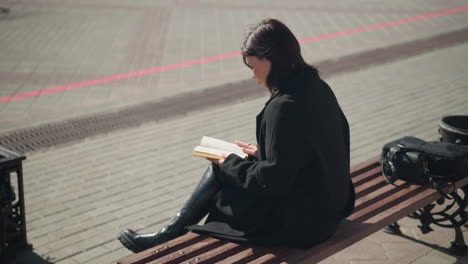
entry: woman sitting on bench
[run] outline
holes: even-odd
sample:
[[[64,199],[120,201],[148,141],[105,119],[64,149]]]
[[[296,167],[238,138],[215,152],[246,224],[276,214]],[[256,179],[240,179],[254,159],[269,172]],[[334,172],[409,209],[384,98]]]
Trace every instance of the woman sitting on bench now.
[[[189,199],[171,222],[154,234],[139,234],[129,229],[121,231],[117,236],[123,245],[134,252],[139,252],[183,235],[189,230],[236,242],[304,248],[310,247],[331,237],[340,222],[350,214],[354,207],[354,189],[349,174],[349,126],[332,90],[319,76],[318,71],[304,61],[300,52],[300,45],[290,30],[280,21],[267,18],[251,28],[241,50],[244,62],[253,72],[253,78],[270,91],[271,96],[256,119],[257,146],[237,141],[249,157],[246,161],[233,153],[222,160],[213,160]],[[208,214],[208,218],[202,226],[196,224]]]

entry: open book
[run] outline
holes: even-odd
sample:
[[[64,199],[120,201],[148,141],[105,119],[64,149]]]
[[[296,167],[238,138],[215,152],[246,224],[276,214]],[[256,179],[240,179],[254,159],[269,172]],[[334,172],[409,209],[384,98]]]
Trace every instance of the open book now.
[[[194,148],[192,152],[193,155],[203,157],[217,159],[223,159],[222,154],[224,153],[228,155],[232,153],[237,155],[242,158],[246,159],[249,155],[242,151],[242,148],[233,143],[228,142],[221,140],[205,136],[203,136],[199,145]]]

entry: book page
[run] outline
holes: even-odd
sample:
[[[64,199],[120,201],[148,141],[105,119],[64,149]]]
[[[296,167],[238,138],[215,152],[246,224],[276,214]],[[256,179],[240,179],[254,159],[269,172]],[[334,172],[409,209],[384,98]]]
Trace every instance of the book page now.
[[[198,146],[196,147],[195,147],[192,153],[194,155],[210,158],[219,159],[221,159],[223,154],[227,152],[222,150],[217,149],[202,147],[203,146]]]
[[[213,149],[222,150],[222,153],[233,153],[243,158],[246,157],[247,153],[246,155],[242,150],[242,148],[233,143],[228,142],[221,140],[205,136],[203,136],[200,145],[202,147]]]
[[[203,136],[199,146],[195,147],[194,152],[195,155],[201,155],[201,153],[205,153],[217,156],[221,156],[224,153],[229,154],[233,153],[244,159],[247,158],[248,155],[243,152],[241,147],[237,146],[236,144],[221,140],[210,137]]]

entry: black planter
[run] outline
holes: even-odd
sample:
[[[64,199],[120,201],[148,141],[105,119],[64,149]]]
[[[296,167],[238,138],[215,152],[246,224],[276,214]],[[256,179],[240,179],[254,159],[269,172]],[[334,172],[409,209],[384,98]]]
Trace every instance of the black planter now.
[[[439,135],[440,141],[450,143],[460,144],[464,145],[468,145],[468,116],[460,115],[454,116],[446,116],[442,118],[439,122]]]
[[[22,165],[22,161],[27,158],[21,154],[11,151],[0,145],[0,230],[0,263],[5,263],[7,259],[13,258],[20,249],[28,248],[30,249],[33,247],[27,242],[26,229],[26,224],[24,198],[23,178]],[[15,193],[11,185],[11,178],[16,177],[17,181],[17,193]]]

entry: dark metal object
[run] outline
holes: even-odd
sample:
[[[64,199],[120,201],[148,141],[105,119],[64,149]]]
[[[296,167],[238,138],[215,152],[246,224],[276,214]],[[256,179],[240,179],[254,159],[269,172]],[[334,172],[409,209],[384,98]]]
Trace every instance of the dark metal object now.
[[[451,253],[458,256],[465,256],[468,252],[468,247],[465,243],[461,228],[467,221],[467,215],[465,210],[468,202],[468,186],[465,185],[459,189],[447,195],[448,198],[442,197],[434,203],[428,205],[409,215],[409,217],[420,220],[421,225],[418,225],[424,235],[425,234],[434,230],[429,226],[432,224],[442,227],[450,228],[454,228],[455,232],[455,240],[451,243],[451,247],[447,250]],[[458,194],[462,191],[463,195]]]
[[[432,231],[431,225],[433,224],[441,227],[450,228],[454,228],[455,234],[455,239],[447,250],[448,253],[459,256],[464,256],[468,254],[468,246],[466,245],[461,227],[466,223],[468,218],[467,216],[466,209],[468,202],[468,186],[466,185],[459,189],[439,199],[434,203],[432,203],[424,207],[409,215],[408,217],[415,219],[419,219],[421,225],[418,226],[423,234],[426,234]],[[397,221],[395,223],[384,228],[384,232],[396,235],[402,235]],[[462,191],[463,195],[458,194]]]
[[[445,142],[464,145],[468,145],[468,116],[458,115],[454,116],[447,116],[442,118],[439,122],[439,137],[440,141]]]
[[[32,248],[32,245],[28,244],[26,233],[25,206],[24,203],[23,177],[22,168],[22,161],[26,159],[26,157],[18,153],[13,152],[0,145],[0,259],[9,258],[17,251],[24,248]],[[18,192],[16,196],[11,185],[11,174],[17,174]]]
[[[445,142],[457,144],[468,145],[468,116],[464,115],[455,115],[453,116],[446,116],[442,118],[439,122],[439,137],[440,141]],[[465,224],[465,227],[468,227],[468,224]]]
[[[420,220],[421,225],[418,225],[423,235],[434,230],[429,225],[434,224],[441,227],[454,228],[455,232],[455,239],[447,250],[450,253],[459,256],[464,256],[468,254],[468,247],[465,243],[463,233],[460,228],[463,226],[468,227],[467,221],[468,217],[467,209],[468,199],[468,186],[464,186],[459,189],[441,198],[434,203],[428,205],[409,215],[409,217]],[[454,116],[444,116],[439,122],[439,141],[456,144],[468,145],[468,116],[458,115]],[[398,223],[395,223],[383,229],[385,232],[391,234],[401,234]],[[460,191],[464,192],[462,196],[458,193]]]

